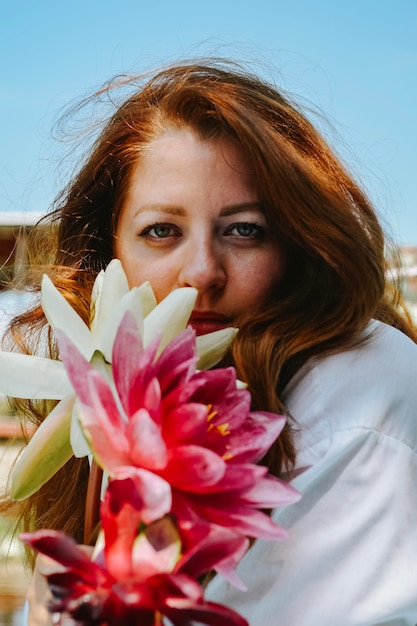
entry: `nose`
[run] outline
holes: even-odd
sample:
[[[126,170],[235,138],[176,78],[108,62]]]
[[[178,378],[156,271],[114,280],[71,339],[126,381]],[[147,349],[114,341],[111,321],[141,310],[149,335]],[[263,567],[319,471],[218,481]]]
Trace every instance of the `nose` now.
[[[211,240],[189,242],[186,250],[182,250],[182,256],[181,267],[178,278],[180,287],[195,287],[200,293],[210,290],[222,289],[225,286],[227,277],[223,255],[221,250],[217,248],[215,243]]]

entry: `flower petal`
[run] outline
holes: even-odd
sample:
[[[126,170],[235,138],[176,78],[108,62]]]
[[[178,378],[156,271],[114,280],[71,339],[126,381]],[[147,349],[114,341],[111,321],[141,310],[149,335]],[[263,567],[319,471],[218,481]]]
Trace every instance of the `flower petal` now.
[[[253,488],[245,492],[241,499],[244,502],[261,509],[270,508],[274,508],[278,506],[284,506],[296,502],[301,498],[301,494],[291,485],[273,476],[268,475],[257,481]]]
[[[194,603],[187,598],[172,597],[168,596],[165,602],[165,608],[163,612],[175,626],[186,626],[197,623],[201,625],[212,626],[249,626],[248,622],[240,615],[226,606],[211,602],[202,601]]]
[[[108,265],[106,269],[101,271],[97,276],[92,290],[91,301],[91,321],[90,325],[92,334],[96,336],[99,328],[105,326],[110,315],[111,316],[113,305],[129,291],[127,278],[123,270],[121,263],[118,259],[113,259]]]
[[[222,359],[230,345],[238,330],[238,329],[231,327],[214,332],[199,336],[196,339],[197,353],[199,357],[197,364],[197,368],[201,370],[210,369]]]
[[[280,434],[285,424],[286,420],[285,416],[264,412],[251,412],[246,418],[243,426],[232,431],[228,443],[232,451],[233,457],[233,463],[249,462],[254,463],[259,462]]]
[[[60,400],[73,391],[63,364],[57,361],[46,358],[10,352],[0,352],[0,370],[1,392],[12,397],[28,399],[43,399]]]
[[[172,497],[170,484],[162,478],[151,472],[146,470],[129,466],[116,468],[114,479],[110,481],[110,485],[129,479],[133,483],[136,495],[140,500],[140,513],[141,519],[145,524],[149,524],[169,513],[172,503]]]
[[[157,302],[153,291],[150,282],[146,280],[142,285],[138,287],[142,303],[143,312],[143,316],[146,317],[150,314],[153,309],[157,306]]]
[[[89,387],[89,374],[94,371],[92,366],[89,361],[72,341],[68,337],[62,330],[57,328],[55,334],[57,339],[61,357],[66,369],[67,374],[75,392],[83,404],[89,405],[90,390]],[[93,353],[90,357],[92,359]]]
[[[80,405],[78,400],[76,400],[73,407],[70,432],[70,441],[74,456],[78,458],[81,458],[92,454],[92,450],[81,424],[80,417]]]
[[[129,447],[130,458],[135,466],[142,467],[153,471],[163,469],[166,465],[168,457],[166,445],[159,429],[151,417],[146,409],[140,409],[130,418],[126,431],[130,446]]]
[[[118,467],[131,464],[128,443],[122,419],[112,397],[110,388],[103,387],[98,391],[91,387],[91,406],[79,405],[79,418],[88,441],[99,465],[108,471],[111,476]]]
[[[145,318],[144,325],[144,342],[145,348],[161,331],[161,342],[159,348],[159,354],[163,350],[168,343],[180,332],[185,329],[195,303],[198,293],[196,289],[190,287],[177,289],[173,291],[157,305],[157,307]]]
[[[92,336],[88,327],[67,301],[56,288],[48,276],[43,276],[41,291],[41,302],[46,317],[53,330],[60,329],[67,335],[71,337],[73,342],[86,359],[90,360],[94,352],[94,344]]]
[[[167,345],[157,359],[158,377],[165,396],[175,389],[181,389],[190,377],[196,370],[196,365],[195,332],[191,327],[187,327],[187,329],[181,332]]]
[[[110,481],[100,508],[100,514],[103,532],[98,542],[104,549],[105,561],[101,564],[106,566],[111,575],[117,580],[132,576],[132,548],[142,521],[141,513],[143,506],[143,502],[132,478],[128,477],[123,479]],[[100,555],[96,554],[96,558],[102,560]]]
[[[132,562],[135,578],[141,581],[145,580],[151,576],[161,573],[172,572],[181,554],[181,542],[177,528],[171,517],[166,517],[156,521],[150,525],[138,536],[133,545]]]
[[[87,582],[95,586],[97,583],[97,575],[99,571],[95,563],[91,561],[89,555],[71,538],[60,531],[50,530],[40,530],[32,533],[23,533],[19,536],[24,542],[43,554],[53,559],[76,574],[82,582]]]
[[[154,369],[153,364],[159,343],[158,338],[148,346],[146,350],[143,349],[143,343],[136,322],[131,314],[127,312],[120,323],[114,343],[112,356],[114,381],[124,410],[129,414],[133,413],[143,405],[143,397],[150,381],[154,376]]]
[[[168,413],[164,415],[163,424],[163,434],[164,438],[172,446],[181,445],[191,443],[203,445],[207,430],[207,426],[208,410],[206,405],[195,403],[189,403],[178,406]]]
[[[210,503],[208,499],[200,500],[201,505],[193,505],[195,510],[198,515],[214,524],[233,529],[237,533],[249,537],[268,539],[274,540],[288,538],[288,532],[272,520],[269,516],[258,510],[253,509],[247,506],[241,505],[234,499],[224,497],[223,499],[217,498]]]
[[[186,491],[198,492],[198,491],[208,485],[216,483],[224,476],[226,469],[226,464],[218,455],[210,450],[194,445],[173,447],[169,451],[169,458],[166,469],[159,474],[167,478],[174,487]]]
[[[22,500],[33,494],[55,474],[72,456],[69,436],[72,408],[74,400],[74,396],[69,396],[59,403],[39,427],[20,456],[13,470],[11,480],[11,497],[16,500]]]
[[[249,547],[249,540],[237,534],[232,530],[216,526],[211,526],[206,531],[206,535],[195,543],[191,538],[191,548],[187,549],[176,567],[175,571],[180,571],[195,577],[208,572],[215,568],[217,572],[220,568],[225,572],[229,572],[233,571]],[[194,524],[190,529],[192,535],[196,528]]]
[[[111,362],[113,345],[119,326],[127,311],[133,315],[141,337],[143,334],[143,306],[140,292],[137,287],[127,292],[121,299],[112,301],[112,306],[108,316],[97,329],[95,337],[96,341],[96,348],[102,352],[107,362]]]

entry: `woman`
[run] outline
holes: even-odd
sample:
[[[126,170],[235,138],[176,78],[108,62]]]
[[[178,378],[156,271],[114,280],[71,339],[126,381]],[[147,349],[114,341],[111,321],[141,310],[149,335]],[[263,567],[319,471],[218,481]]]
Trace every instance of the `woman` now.
[[[275,88],[229,64],[187,64],[170,67],[155,74],[119,107],[98,137],[88,158],[60,199],[52,220],[57,229],[57,251],[52,270],[55,283],[83,316],[88,317],[88,296],[94,276],[115,256],[121,260],[131,286],[150,280],[159,300],[177,286],[195,286],[200,294],[190,322],[199,334],[233,324],[240,328],[230,354],[239,376],[249,384],[254,407],[290,415],[286,429],[265,460],[273,474],[288,476],[303,495],[300,502],[274,515],[291,531],[289,541],[275,545],[258,540],[246,556],[239,571],[249,591],[234,591],[219,578],[212,581],[207,594],[237,608],[253,626],[277,623],[316,626],[417,624],[417,537],[412,526],[417,510],[417,437],[415,426],[417,351],[414,328],[399,315],[385,282],[384,237],[376,215],[367,198],[304,115]],[[39,527],[61,527],[81,541],[87,469],[84,462],[74,461],[28,502],[25,517]],[[11,328],[19,348],[29,350],[27,329],[44,323],[39,309],[17,318]],[[41,605],[32,599],[31,624],[48,623],[35,616]],[[42,577],[37,571],[31,593],[40,598]],[[75,476],[68,494],[68,474]]]

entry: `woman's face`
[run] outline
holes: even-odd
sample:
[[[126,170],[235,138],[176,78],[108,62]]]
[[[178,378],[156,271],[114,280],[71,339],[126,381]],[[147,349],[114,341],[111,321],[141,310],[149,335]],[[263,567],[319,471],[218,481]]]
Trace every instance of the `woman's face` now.
[[[269,233],[251,171],[237,146],[228,140],[200,140],[190,129],[170,129],[151,142],[136,166],[116,230],[114,254],[121,260],[131,288],[149,280],[159,302],[175,288],[192,286],[198,290],[198,297],[190,322],[199,335],[235,324],[239,316],[261,308],[271,290],[280,280],[284,270],[283,253]]]

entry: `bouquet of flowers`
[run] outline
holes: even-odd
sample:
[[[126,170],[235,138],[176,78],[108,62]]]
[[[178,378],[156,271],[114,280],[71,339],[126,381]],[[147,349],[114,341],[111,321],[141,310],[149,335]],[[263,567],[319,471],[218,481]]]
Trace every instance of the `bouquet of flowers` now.
[[[285,419],[272,413],[250,411],[250,394],[236,379],[234,368],[210,369],[221,357],[235,331],[231,329],[196,338],[193,329],[186,327],[197,293],[192,289],[178,289],[157,306],[148,284],[129,291],[120,263],[113,260],[105,272],[99,275],[92,295],[92,322],[87,328],[46,277],[42,286],[42,305],[58,341],[61,361],[4,353],[0,356],[0,369],[8,359],[28,369],[43,367],[44,378],[32,382],[31,396],[61,400],[32,438],[16,466],[12,481],[12,497],[22,499],[37,490],[72,454],[87,455],[104,470],[99,534],[92,555],[60,531],[42,530],[21,535],[24,542],[64,566],[47,578],[53,597],[49,610],[68,613],[78,624],[103,626],[215,624],[219,626],[244,626],[247,621],[227,607],[205,600],[201,579],[212,570],[244,590],[235,570],[252,540],[257,538],[280,539],[287,535],[263,510],[294,502],[299,496],[291,486],[268,474],[266,467],[256,465],[282,430]],[[28,397],[27,385],[19,389],[10,376],[6,393]],[[40,462],[41,471],[33,472]]]

